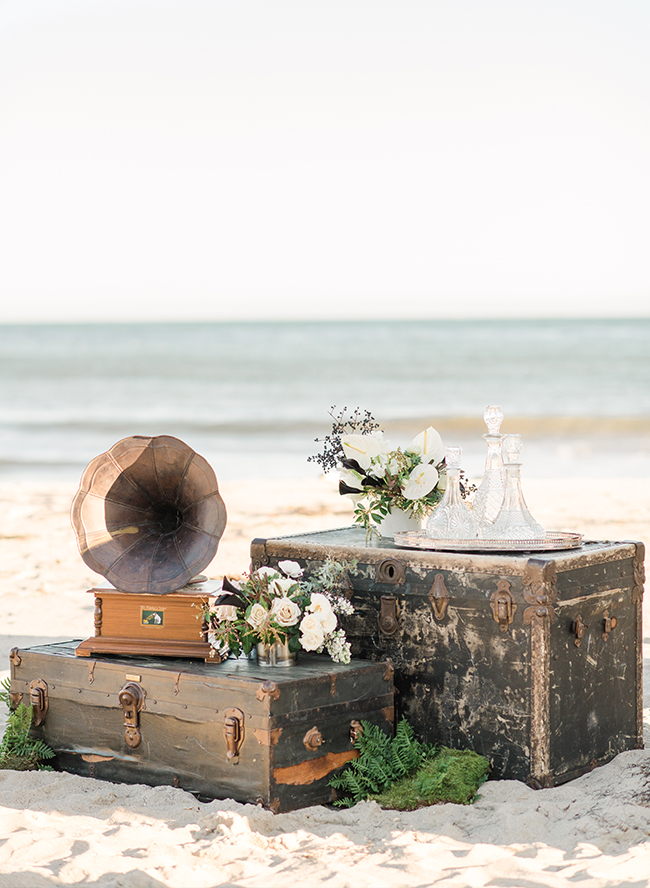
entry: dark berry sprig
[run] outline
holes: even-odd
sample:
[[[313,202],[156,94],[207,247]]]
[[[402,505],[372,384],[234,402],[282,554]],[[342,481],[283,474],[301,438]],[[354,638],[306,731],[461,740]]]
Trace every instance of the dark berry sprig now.
[[[366,410],[362,413],[360,408],[356,408],[352,414],[347,415],[347,407],[343,408],[339,413],[335,413],[336,407],[332,405],[329,414],[333,421],[331,433],[322,439],[313,439],[323,445],[320,453],[308,457],[306,461],[318,463],[325,473],[334,469],[345,459],[341,438],[346,435],[353,434],[370,434],[380,427],[370,412]]]

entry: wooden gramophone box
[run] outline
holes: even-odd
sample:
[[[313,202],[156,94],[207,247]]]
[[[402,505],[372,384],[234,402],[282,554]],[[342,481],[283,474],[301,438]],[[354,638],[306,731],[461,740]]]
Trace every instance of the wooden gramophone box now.
[[[220,663],[220,658],[207,641],[207,628],[203,619],[203,605],[221,593],[221,581],[208,581],[190,585],[178,591],[162,595],[118,591],[107,582],[88,591],[96,597],[94,615],[95,635],[80,643],[75,651],[77,656],[88,657],[96,653],[200,658],[207,662]]]

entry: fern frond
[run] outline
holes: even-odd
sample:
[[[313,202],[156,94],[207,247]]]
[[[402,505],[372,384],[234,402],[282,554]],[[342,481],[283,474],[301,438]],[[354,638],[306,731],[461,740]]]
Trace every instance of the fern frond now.
[[[41,766],[43,760],[53,758],[55,753],[45,742],[31,736],[31,729],[33,714],[32,708],[20,703],[16,709],[9,715],[4,735],[0,743],[0,769],[26,770],[47,769],[48,766]]]

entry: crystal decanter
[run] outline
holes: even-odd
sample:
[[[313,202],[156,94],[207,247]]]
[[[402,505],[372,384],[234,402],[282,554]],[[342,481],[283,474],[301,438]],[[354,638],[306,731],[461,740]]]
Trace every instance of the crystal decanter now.
[[[484,474],[473,503],[473,514],[479,527],[479,534],[483,536],[483,529],[494,522],[499,512],[504,499],[505,485],[505,473],[502,454],[502,443],[503,437],[499,432],[503,416],[500,406],[488,406],[484,414],[484,419],[489,433],[482,435],[486,441],[487,449]]]
[[[427,523],[426,534],[430,539],[461,540],[476,539],[478,531],[477,525],[472,513],[462,499],[460,488],[460,463],[462,451],[460,447],[446,447],[445,454],[447,484],[443,498],[434,510]]]
[[[483,535],[485,539],[518,541],[544,539],[546,535],[544,529],[531,515],[526,505],[521,487],[521,465],[519,458],[522,444],[520,435],[505,435],[503,439],[504,467],[506,475],[506,482],[503,503],[494,523],[483,528]]]

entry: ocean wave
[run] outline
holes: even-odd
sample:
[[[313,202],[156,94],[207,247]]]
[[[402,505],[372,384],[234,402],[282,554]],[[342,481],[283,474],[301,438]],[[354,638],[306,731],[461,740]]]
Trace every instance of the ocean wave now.
[[[195,434],[214,436],[289,436],[311,440],[315,437],[323,437],[331,432],[331,422],[293,419],[216,421],[205,418],[189,421],[176,419],[136,422],[125,420],[40,418],[36,417],[0,421],[0,430],[15,433],[35,433],[79,435],[94,434],[110,437],[120,436],[169,434],[178,437]],[[545,436],[588,436],[611,435],[641,436],[650,434],[650,416],[505,416],[500,433]],[[432,426],[443,435],[482,435],[487,431],[481,416],[414,416],[405,418],[388,418],[378,424],[387,435],[415,435],[424,428]]]

